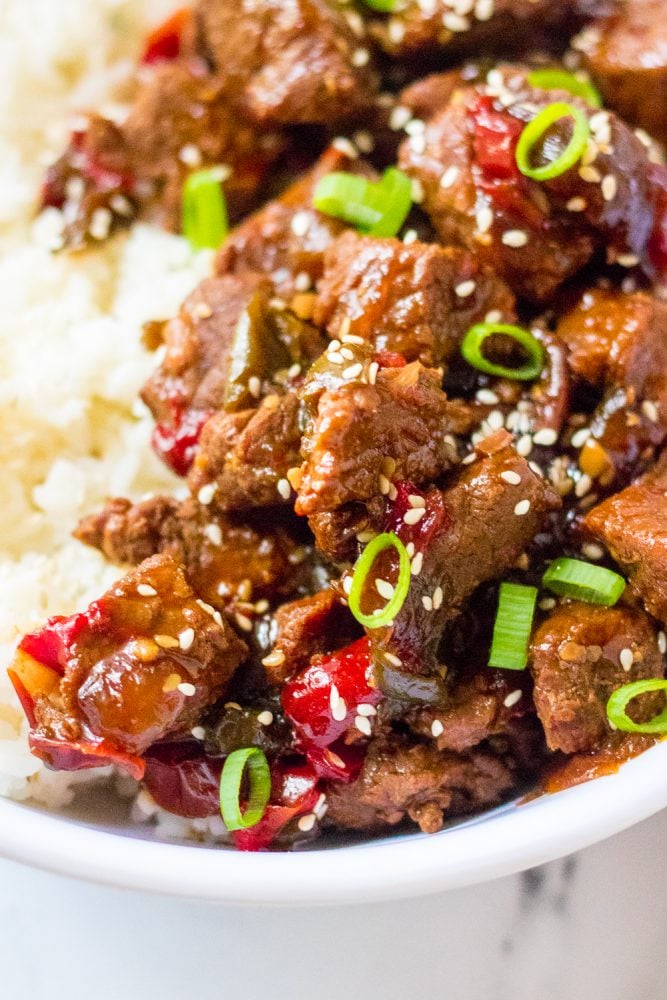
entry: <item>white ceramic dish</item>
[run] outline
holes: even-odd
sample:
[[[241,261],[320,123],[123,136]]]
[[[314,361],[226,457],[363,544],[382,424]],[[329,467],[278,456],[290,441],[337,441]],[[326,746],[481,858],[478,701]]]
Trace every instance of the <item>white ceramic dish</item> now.
[[[552,860],[603,839],[641,821],[667,805],[667,741],[625,764],[616,774],[519,806],[510,804],[432,836],[408,835],[330,849],[316,849],[289,854],[242,854],[235,851],[153,841],[145,828],[101,826],[0,799],[0,854],[48,870],[109,885],[219,902],[257,904],[311,904],[356,903],[422,895],[496,878]]]

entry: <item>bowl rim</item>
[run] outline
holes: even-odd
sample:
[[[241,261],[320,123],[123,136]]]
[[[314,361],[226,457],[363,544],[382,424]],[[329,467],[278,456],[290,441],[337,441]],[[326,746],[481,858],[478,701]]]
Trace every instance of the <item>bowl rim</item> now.
[[[178,897],[232,904],[330,905],[383,901],[431,894],[504,876],[551,861],[619,832],[667,806],[667,740],[626,762],[617,773],[519,805],[506,806],[430,836],[417,834],[328,849],[288,853],[243,854],[232,850],[159,841],[132,836],[130,831],[112,832],[19,802],[0,798],[0,856],[49,871],[105,885]]]

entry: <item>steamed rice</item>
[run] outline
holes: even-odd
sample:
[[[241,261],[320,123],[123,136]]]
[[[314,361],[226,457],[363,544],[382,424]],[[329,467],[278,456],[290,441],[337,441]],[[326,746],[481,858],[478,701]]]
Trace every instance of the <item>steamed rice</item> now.
[[[0,4],[0,427],[1,504],[0,555],[0,794],[56,806],[69,802],[75,784],[91,780],[91,772],[68,774],[49,772],[27,749],[27,725],[5,674],[18,636],[56,613],[68,614],[99,595],[119,573],[97,554],[71,539],[70,533],[81,515],[98,507],[108,495],[137,496],[176,485],[149,449],[150,422],[137,397],[138,388],[156,363],[140,344],[141,322],[170,315],[209,265],[205,255],[194,257],[181,239],[142,225],[95,251],[70,257],[48,251],[58,220],[54,211],[34,220],[35,203],[44,167],[65,144],[71,114],[88,106],[117,106],[127,95],[130,70],[149,23],[174,5],[161,0],[5,0]]]

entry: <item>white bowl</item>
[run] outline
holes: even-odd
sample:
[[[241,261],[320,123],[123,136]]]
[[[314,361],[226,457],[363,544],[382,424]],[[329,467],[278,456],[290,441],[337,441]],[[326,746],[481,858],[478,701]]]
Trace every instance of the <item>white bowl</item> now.
[[[229,903],[318,904],[366,902],[427,894],[495,878],[550,861],[608,837],[644,819],[667,805],[667,741],[626,763],[617,773],[522,805],[511,803],[430,836],[415,834],[376,839],[351,846],[277,854],[245,854],[226,849],[155,841],[145,827],[103,827],[0,798],[0,855],[45,869],[114,886]]]

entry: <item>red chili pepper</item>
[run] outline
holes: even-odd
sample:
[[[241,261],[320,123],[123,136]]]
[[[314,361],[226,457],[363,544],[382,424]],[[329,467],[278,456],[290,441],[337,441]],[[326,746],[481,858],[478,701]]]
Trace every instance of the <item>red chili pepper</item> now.
[[[202,818],[218,814],[219,808],[219,790],[223,759],[207,755],[199,742],[191,739],[157,744],[150,748],[145,755],[146,770],[144,777],[145,786],[159,806],[172,813],[189,818]]]
[[[70,741],[63,739],[54,740],[32,732],[29,737],[29,744],[31,752],[56,770],[71,771],[103,766],[110,764],[120,767],[137,780],[141,780],[144,773],[145,763],[140,757],[120,751],[104,740],[97,741],[84,739],[77,741]]]
[[[405,481],[395,484],[396,498],[391,504],[385,520],[384,530],[395,533],[406,546],[412,541],[416,552],[425,552],[434,537],[450,526],[450,520],[443,503],[441,493],[437,490],[423,491],[410,482]],[[424,497],[426,513],[415,525],[405,524],[404,514],[412,508],[408,498],[412,495]]]
[[[492,97],[480,96],[469,111],[474,124],[473,145],[476,162],[485,174],[487,179],[522,179],[517,165],[515,155],[517,143],[523,129],[523,124],[508,113],[494,109]]]
[[[667,167],[661,164],[650,164],[649,169],[649,177],[656,190],[656,203],[654,215],[654,228],[648,244],[648,256],[657,273],[657,281],[662,284],[667,282]]]
[[[141,60],[142,64],[151,64],[164,61],[170,61],[176,59],[180,55],[184,31],[192,15],[190,8],[185,7],[176,11],[149,34]]]
[[[399,353],[382,349],[375,353],[373,358],[381,368],[401,368],[406,366],[407,362],[404,356]]]
[[[288,765],[279,762],[271,768],[271,800],[261,820],[256,825],[245,830],[234,831],[233,836],[235,846],[240,850],[253,852],[267,848],[284,827],[297,816],[311,812],[316,805],[319,795],[317,775],[309,765]]]
[[[75,614],[69,617],[57,616],[50,618],[42,628],[23,637],[17,648],[33,657],[39,663],[63,675],[74,643],[84,629],[102,625],[106,617],[99,602],[93,602],[85,612]]]
[[[155,426],[152,437],[152,446],[159,457],[178,475],[183,476],[187,474],[197,452],[199,439],[204,425],[211,415],[210,411],[187,410],[175,418],[173,423],[162,422]]]

